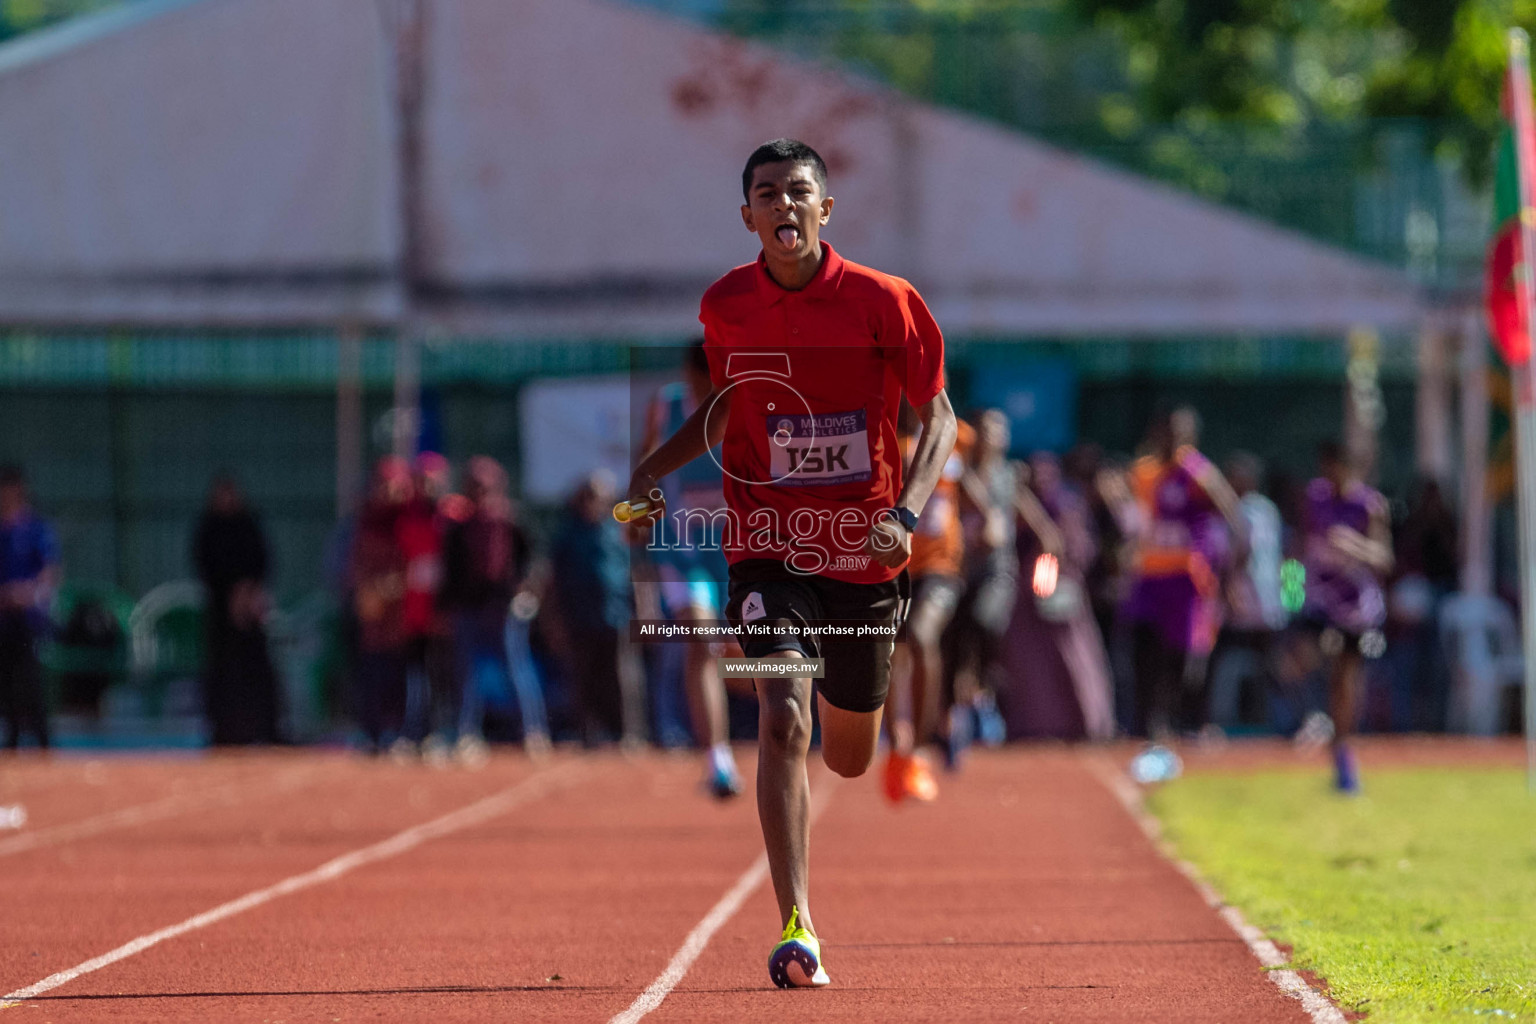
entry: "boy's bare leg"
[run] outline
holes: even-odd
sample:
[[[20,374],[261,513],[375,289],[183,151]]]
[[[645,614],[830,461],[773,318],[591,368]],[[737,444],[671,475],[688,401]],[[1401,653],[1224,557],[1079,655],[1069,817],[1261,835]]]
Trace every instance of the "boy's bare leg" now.
[[[1334,726],[1334,745],[1338,746],[1348,741],[1356,731],[1360,715],[1361,695],[1363,676],[1363,661],[1358,651],[1347,648],[1336,657],[1331,670],[1330,687],[1330,710]]]
[[[811,679],[761,679],[757,681],[760,715],[760,747],[758,767],[758,807],[768,861],[782,921],[787,922],[793,908],[799,907],[799,925],[816,935],[808,909],[809,789],[806,761],[812,730],[810,709]],[[823,739],[822,752],[826,765],[840,777],[857,777],[871,764],[878,745],[882,714],[881,709],[863,713],[839,709],[818,696]],[[787,651],[774,657],[800,659],[799,652]]]
[[[857,777],[866,771],[873,760],[878,747],[883,711],[883,707],[864,713],[844,710],[828,703],[824,696],[817,695],[821,727],[823,760],[830,770],[845,778]]]
[[[809,795],[806,761],[812,732],[811,703],[812,684],[810,678],[765,678],[757,680],[760,719],[757,788],[758,809],[767,858],[782,922],[788,922],[793,907],[799,909],[799,925],[815,934],[808,907]],[[773,657],[801,659],[798,651],[787,651]]]
[[[908,622],[908,639],[906,644],[898,645],[893,658],[891,691],[886,704],[889,713],[892,748],[898,755],[907,756],[935,737],[943,669],[940,637],[948,619],[944,609],[933,601],[926,601],[914,608]]]

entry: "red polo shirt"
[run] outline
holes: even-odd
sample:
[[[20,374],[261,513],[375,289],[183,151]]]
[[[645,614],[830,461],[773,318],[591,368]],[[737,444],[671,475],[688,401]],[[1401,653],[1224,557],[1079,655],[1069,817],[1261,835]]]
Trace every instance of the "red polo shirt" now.
[[[863,548],[876,513],[894,505],[902,483],[902,461],[895,422],[903,394],[915,408],[932,400],[943,387],[943,335],[919,295],[907,281],[846,261],[823,241],[824,258],[815,278],[799,291],[784,290],[768,274],[764,258],[732,270],[708,289],[700,305],[706,351],[716,392],[730,392],[730,406],[721,459],[734,534],[725,545],[729,561],[770,557],[809,573],[859,583],[883,582],[901,571],[880,566]]]

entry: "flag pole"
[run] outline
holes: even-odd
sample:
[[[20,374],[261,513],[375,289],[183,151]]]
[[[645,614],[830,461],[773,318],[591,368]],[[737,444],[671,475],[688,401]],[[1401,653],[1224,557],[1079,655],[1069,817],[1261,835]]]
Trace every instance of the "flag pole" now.
[[[1529,357],[1511,368],[1517,445],[1517,479],[1524,684],[1524,728],[1527,751],[1528,790],[1536,795],[1536,385],[1533,373],[1536,361]],[[1532,311],[1536,306],[1536,274],[1532,264],[1536,254],[1536,205],[1533,201],[1532,176],[1536,169],[1528,165],[1536,134],[1529,60],[1529,36],[1517,27],[1509,31],[1509,88],[1514,135],[1519,203],[1520,258],[1516,270],[1516,298],[1521,330],[1530,338]]]

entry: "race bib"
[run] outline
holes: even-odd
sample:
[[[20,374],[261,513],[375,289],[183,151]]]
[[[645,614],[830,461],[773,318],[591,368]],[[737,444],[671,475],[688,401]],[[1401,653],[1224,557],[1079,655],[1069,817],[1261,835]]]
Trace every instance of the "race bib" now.
[[[847,412],[806,415],[769,415],[766,419],[771,472],[774,483],[783,486],[820,486],[869,480],[871,476],[870,450],[866,426],[866,411],[861,409]]]

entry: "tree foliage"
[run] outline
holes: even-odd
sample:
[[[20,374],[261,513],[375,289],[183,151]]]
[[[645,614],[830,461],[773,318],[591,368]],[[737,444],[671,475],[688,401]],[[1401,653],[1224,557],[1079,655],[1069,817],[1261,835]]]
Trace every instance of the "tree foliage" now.
[[[1339,240],[1352,229],[1355,181],[1381,159],[1385,134],[1409,135],[1435,156],[1456,161],[1474,186],[1486,182],[1499,121],[1499,98],[1509,25],[1536,27],[1536,0],[722,0],[721,24],[741,34],[762,36],[860,68],[919,97],[966,109]]]
[[[76,16],[119,4],[124,0],[0,0],[0,40],[2,40]]]
[[[1213,123],[1295,130],[1314,125],[1345,126],[1380,118],[1414,118],[1426,126],[1426,142],[1442,154],[1457,157],[1475,181],[1484,178],[1500,119],[1499,101],[1508,27],[1536,25],[1536,2],[1530,0],[1070,0],[1085,26],[1112,33],[1127,56],[1126,99],[1135,115],[1196,131]]]

